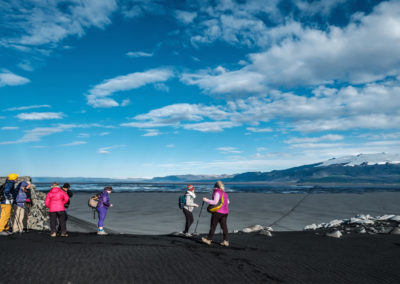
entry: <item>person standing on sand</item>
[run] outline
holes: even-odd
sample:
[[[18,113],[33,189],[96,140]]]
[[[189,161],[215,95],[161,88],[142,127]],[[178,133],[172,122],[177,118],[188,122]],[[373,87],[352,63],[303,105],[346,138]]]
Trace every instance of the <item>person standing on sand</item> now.
[[[223,242],[219,244],[228,247],[229,245],[228,236],[227,219],[229,211],[229,199],[227,194],[224,190],[224,186],[221,181],[217,181],[214,186],[214,190],[212,196],[212,200],[206,199],[208,198],[203,198],[203,201],[208,203],[211,205],[217,205],[222,197],[224,201],[221,207],[216,212],[212,213],[211,219],[210,230],[207,238],[202,237],[202,242],[203,242],[209,245],[211,244],[216,227],[219,222],[223,232]]]
[[[111,194],[112,190],[112,186],[106,186],[103,191],[99,197],[98,203],[96,208],[99,216],[98,226],[98,230],[97,234],[100,235],[107,235],[109,234],[104,231],[104,221],[106,217],[108,208],[113,206],[110,202],[109,198],[109,194]]]
[[[11,214],[11,209],[13,202],[13,198],[12,193],[18,180],[18,174],[12,173],[13,174],[9,174],[4,185],[4,191],[2,195],[0,197],[1,208],[0,225],[0,234],[1,236],[5,236],[9,235],[9,222]]]
[[[65,209],[65,223],[67,222],[68,216],[68,209],[70,204],[70,200],[73,195],[73,193],[70,189],[70,184],[68,183],[64,183],[62,190],[66,192],[69,198],[68,202],[64,205]],[[61,224],[59,224],[58,231],[59,233],[61,230]]]
[[[28,198],[28,191],[30,190],[31,184],[29,181],[23,181],[19,183],[14,192],[14,202],[13,206],[14,214],[14,218],[12,228],[12,232],[15,233],[17,232],[22,233],[24,228],[25,206]]]
[[[57,183],[53,183],[50,192],[46,196],[45,202],[45,206],[49,208],[50,221],[51,237],[56,237],[57,233],[56,232],[57,228],[56,224],[58,218],[58,221],[61,227],[61,234],[60,236],[64,237],[68,237],[66,226],[65,209],[65,205],[69,200],[67,193],[61,189]]]
[[[186,204],[184,205],[183,212],[184,213],[186,222],[185,223],[185,228],[183,232],[188,238],[192,235],[188,232],[190,227],[194,221],[193,215],[192,212],[194,208],[195,207],[199,207],[199,205],[195,203],[194,202],[194,198],[195,200],[196,196],[194,192],[195,188],[193,185],[188,184],[187,187],[187,191],[185,195],[186,199]]]

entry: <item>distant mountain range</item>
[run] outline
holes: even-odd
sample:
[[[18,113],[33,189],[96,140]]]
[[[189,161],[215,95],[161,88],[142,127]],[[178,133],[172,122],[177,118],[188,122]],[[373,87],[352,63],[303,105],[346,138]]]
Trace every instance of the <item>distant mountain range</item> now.
[[[188,182],[213,182],[217,180],[221,180],[225,182],[281,182],[304,183],[400,183],[400,155],[394,154],[378,153],[380,154],[361,154],[354,156],[347,156],[338,158],[334,158],[323,162],[291,168],[283,170],[275,170],[267,172],[249,172],[232,175],[174,175],[162,177],[155,177],[151,179],[118,179],[96,178],[46,178],[40,177],[33,178],[34,182],[51,182],[55,180],[59,181],[78,182],[155,182],[153,183],[162,182],[181,183]]]

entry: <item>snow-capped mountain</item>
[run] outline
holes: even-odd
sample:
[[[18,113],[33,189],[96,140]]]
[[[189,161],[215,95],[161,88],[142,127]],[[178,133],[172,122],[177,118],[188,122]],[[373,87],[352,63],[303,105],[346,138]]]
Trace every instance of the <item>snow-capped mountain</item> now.
[[[348,156],[331,159],[323,162],[291,168],[284,170],[278,170],[267,172],[249,172],[236,175],[228,181],[239,182],[261,181],[270,182],[287,182],[310,183],[372,183],[376,184],[383,183],[387,184],[392,183],[396,184],[400,183],[400,154],[394,154],[378,153],[380,154],[361,154],[354,156]]]
[[[400,155],[398,154],[376,153],[378,154],[361,154],[354,156],[346,156],[338,158],[333,158],[329,160],[323,162],[318,166],[331,166],[329,165],[339,164],[347,166],[353,166],[365,164],[368,165],[383,165],[387,163],[392,164],[400,164]]]

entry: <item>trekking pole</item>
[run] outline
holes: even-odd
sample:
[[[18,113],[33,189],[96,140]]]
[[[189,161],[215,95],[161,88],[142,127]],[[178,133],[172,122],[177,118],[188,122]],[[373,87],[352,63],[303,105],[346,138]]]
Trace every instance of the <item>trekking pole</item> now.
[[[201,209],[199,213],[198,219],[196,224],[195,229],[193,233],[194,234],[199,234],[197,233],[197,229],[199,222],[200,218],[204,204],[204,200],[202,203]]]

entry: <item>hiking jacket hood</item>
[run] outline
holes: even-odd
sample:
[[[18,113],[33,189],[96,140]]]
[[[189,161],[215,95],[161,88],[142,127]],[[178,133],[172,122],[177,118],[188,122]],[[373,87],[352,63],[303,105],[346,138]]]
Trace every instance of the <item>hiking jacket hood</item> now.
[[[65,211],[65,204],[68,202],[69,198],[66,192],[58,187],[53,187],[50,191],[46,196],[45,202],[45,206],[49,208],[49,212],[54,212]]]

